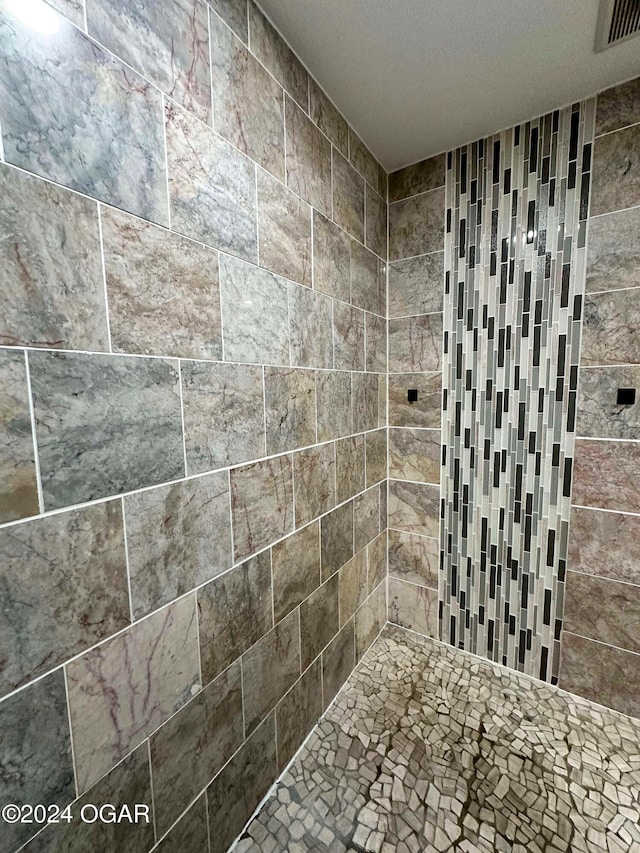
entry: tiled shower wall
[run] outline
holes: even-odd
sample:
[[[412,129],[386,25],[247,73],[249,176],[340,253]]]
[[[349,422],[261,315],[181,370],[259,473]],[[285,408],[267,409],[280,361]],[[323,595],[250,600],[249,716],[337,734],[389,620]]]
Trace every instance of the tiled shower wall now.
[[[50,826],[29,842],[37,826],[0,824],[1,850],[64,851],[108,849],[206,851],[225,850],[378,632],[386,613],[386,327],[387,191],[384,171],[259,11],[245,0],[177,0],[142,4],[110,0],[59,0],[40,9],[34,28],[21,23],[10,0],[0,0],[0,291],[0,557],[2,580],[0,688],[1,796],[2,803],[140,802],[152,807],[151,825],[77,824]]]

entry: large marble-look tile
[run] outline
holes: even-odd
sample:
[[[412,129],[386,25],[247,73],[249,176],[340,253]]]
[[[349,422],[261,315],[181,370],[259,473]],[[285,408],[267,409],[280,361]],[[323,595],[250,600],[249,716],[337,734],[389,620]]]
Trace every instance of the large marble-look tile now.
[[[389,432],[389,477],[394,479],[405,480],[436,484],[440,482],[441,454],[441,430],[432,430],[401,428],[391,428]]]
[[[261,722],[300,676],[300,626],[298,609],[295,609],[242,656],[242,686],[244,702],[245,729],[248,734]]]
[[[564,630],[610,645],[640,653],[640,587],[627,583],[621,583],[605,578],[569,571],[567,575],[563,624]],[[598,602],[598,606],[594,608],[594,602]]]
[[[336,481],[334,447],[332,443],[328,443],[299,452],[294,455],[294,493],[296,526],[299,527],[332,509],[336,503]]]
[[[378,192],[379,167],[376,160],[360,137],[349,126],[349,146],[350,162],[371,185]]]
[[[389,574],[412,583],[437,589],[440,551],[438,539],[398,530],[390,529],[388,538],[389,550]]]
[[[563,689],[633,717],[640,717],[640,697],[638,693],[637,686],[640,681],[640,655],[583,638],[566,632],[563,636],[559,680],[559,686]]]
[[[352,380],[354,432],[360,432],[377,429],[381,420],[379,409],[379,388],[383,382],[376,373],[352,373]]]
[[[345,437],[335,442],[336,465],[337,502],[342,503],[361,491],[365,488],[365,437],[361,435]]]
[[[597,95],[595,130],[596,135],[603,134],[640,122],[640,76],[608,89]]]
[[[440,371],[442,364],[443,336],[443,324],[442,313],[389,320],[389,370],[394,372],[429,371]]]
[[[355,619],[351,619],[344,626],[325,649],[322,654],[323,697],[325,710],[332,701],[351,673],[355,665]]]
[[[148,746],[145,742],[128,756],[71,806],[72,820],[68,822],[64,819],[47,827],[24,847],[24,853],[85,853],[91,851],[125,850],[129,853],[146,853],[154,842],[154,822]],[[94,816],[94,808],[104,804],[114,805],[117,810],[127,805],[133,821],[126,820],[114,821],[89,820]],[[133,823],[138,805],[139,820]],[[86,806],[85,816],[88,820],[81,817]]]
[[[4,694],[36,677],[128,625],[130,621],[122,514],[119,500],[105,503],[0,529],[0,560],[3,570],[2,590],[3,606],[0,616],[0,643],[4,649],[0,666],[0,695]]]
[[[339,579],[339,601],[340,627],[344,626],[351,617],[365,600],[367,596],[367,561],[366,550],[364,549],[359,552],[341,568],[338,575]]]
[[[161,835],[171,826],[192,800],[215,775],[243,742],[243,730],[241,672],[240,662],[238,660],[182,708],[150,738],[150,750],[157,831]]]
[[[587,246],[586,293],[640,286],[640,206],[634,208],[597,217],[590,219]]]
[[[416,533],[436,538],[439,536],[440,503],[438,486],[392,480],[389,484],[389,526],[403,531]]]
[[[340,300],[350,302],[350,263],[351,241],[350,237],[330,220],[313,210],[313,274],[314,288]]]
[[[390,576],[389,581],[389,621],[426,636],[438,638],[438,590],[418,586]]]
[[[367,184],[365,188],[365,245],[382,258],[386,259],[387,255],[387,204],[384,199]]]
[[[303,109],[308,112],[308,73],[279,34],[254,3],[250,0],[249,5],[249,29],[251,50]]]
[[[197,591],[200,648],[204,684],[215,678],[262,636],[273,627],[272,606],[271,564],[268,550],[227,572]]]
[[[610,367],[582,367],[580,374],[580,387],[578,400],[576,433],[580,436],[587,437],[625,439],[640,439],[640,407],[637,403],[630,405],[618,405],[617,400],[618,388],[637,388],[640,384],[640,366],[612,366]]]
[[[366,370],[371,372],[386,373],[387,369],[387,321],[383,318],[375,314],[366,313],[365,322],[366,330],[365,334],[366,340]]]
[[[573,478],[573,503],[580,506],[600,507],[606,509],[640,513],[640,443],[625,441],[611,441],[577,440],[575,454]]]
[[[85,30],[84,0],[48,0],[50,5],[78,27]]]
[[[38,490],[28,393],[26,365],[24,353],[0,350],[0,524],[37,514],[39,510]],[[349,396],[350,392],[350,377],[346,374],[349,380]]]
[[[234,550],[236,560],[248,556],[293,531],[293,492],[292,461],[290,455],[283,455],[278,457],[235,469],[231,471],[232,514]]]
[[[85,0],[88,31],[95,39],[158,86],[161,90],[207,123],[211,123],[211,82],[209,54],[208,12],[205,0],[171,0],[161,6],[125,0]]]
[[[303,670],[315,659],[337,633],[339,628],[339,576],[337,572],[300,605],[301,662]]]
[[[627,364],[640,364],[640,338],[637,332],[640,321],[640,287],[587,295],[585,300],[584,311],[582,354],[581,359],[583,365]]]
[[[77,784],[80,792],[84,791],[182,706],[200,687],[200,674],[196,617],[195,594],[175,602],[68,664],[66,670]]]
[[[258,170],[258,224],[260,265],[278,274],[310,287],[312,282],[312,266],[311,207],[276,179],[262,170]]]
[[[289,361],[288,284],[277,276],[237,259],[224,255],[220,259],[220,273],[225,360],[232,361],[289,365]]]
[[[350,373],[341,371],[316,371],[317,408],[317,441],[323,442],[347,435],[352,432],[351,380]]]
[[[430,253],[442,250],[444,242],[445,195],[443,187],[389,205],[389,256],[392,260]]]
[[[381,533],[367,545],[368,573],[368,592],[369,594],[381,583],[386,579],[388,572],[388,551],[387,530],[383,529]],[[386,529],[386,518],[384,524]]]
[[[381,285],[384,274],[384,263],[373,253],[352,239],[351,246],[351,262],[350,266],[351,286],[351,303],[370,312],[380,315],[386,314],[386,300],[384,296],[384,289]]]
[[[257,258],[256,189],[255,165],[251,160],[194,117],[171,102],[167,102],[165,109],[169,196],[172,228],[179,233],[254,262]]]
[[[388,519],[388,488],[389,484],[387,480],[379,484],[380,500],[379,498],[380,506],[380,530],[383,530],[389,526]]]
[[[355,614],[356,658],[359,662],[380,632],[386,621],[386,616],[382,608],[382,586],[378,586],[376,590],[371,594]]]
[[[366,487],[372,486],[387,477],[387,432],[385,428],[377,431],[367,433],[365,437],[366,463]]]
[[[331,144],[308,117],[290,98],[286,97],[285,111],[286,131],[286,175],[287,185],[321,213],[327,216],[331,215]]]
[[[333,183],[333,218],[337,224],[360,242],[364,242],[364,180],[350,164],[337,150],[333,148],[332,153]]]
[[[246,43],[248,43],[248,15],[247,0],[207,0],[208,4],[215,13]]]
[[[583,573],[640,585],[640,565],[637,559],[637,544],[640,540],[640,517],[612,512],[605,512],[592,509],[573,507],[571,513],[568,560],[569,567]]]
[[[282,772],[299,748],[322,714],[322,682],[321,663],[319,658],[307,670],[276,707],[276,719],[278,771]]]
[[[277,777],[275,715],[271,713],[252,734],[207,789],[211,853],[226,853]]]
[[[154,853],[204,853],[208,853],[209,847],[208,822],[206,797],[204,793],[186,812],[163,839],[154,850]]]
[[[355,523],[354,550],[358,552],[371,542],[380,533],[380,506],[379,501],[380,487],[372,487],[354,499],[354,519]]]
[[[315,371],[291,368],[266,367],[264,372],[267,455],[279,453],[314,444],[316,437]]]
[[[445,169],[446,155],[443,153],[401,169],[389,175],[389,201],[392,202],[435,189],[445,185]]]
[[[417,373],[389,374],[389,426],[395,426],[441,428],[442,394],[442,375],[439,371],[428,373]],[[412,403],[408,401],[408,389],[415,389],[418,393],[418,400]]]
[[[75,795],[74,774],[63,671],[59,670],[6,699],[0,706],[0,726],[2,733],[2,756],[0,760],[0,795],[2,803],[64,805],[73,800]],[[12,824],[2,821],[0,825],[0,843],[4,851],[14,851],[34,833],[34,824]]]
[[[282,88],[249,51],[246,47],[216,15],[211,15],[211,46],[214,122],[216,131],[279,179],[284,180],[284,116]]]
[[[29,361],[45,509],[54,509],[170,480],[184,475],[184,462],[178,367],[168,360],[152,358],[31,352]]]
[[[182,595],[229,568],[232,564],[228,476],[225,471],[130,495],[124,499],[129,570],[133,617],[137,619]]]
[[[222,358],[222,341],[217,252],[139,219],[110,208],[102,208],[102,228],[112,347],[117,352],[218,359]]]
[[[272,547],[272,567],[275,622],[279,621],[311,594],[320,585],[320,524],[317,520]]]
[[[362,371],[365,367],[365,316],[363,311],[338,300],[333,302],[333,330],[334,364],[336,369]]]
[[[629,208],[640,204],[640,123],[597,138],[594,143],[590,209],[591,216]]]
[[[291,357],[292,364],[306,367],[333,368],[332,300],[328,297],[304,287],[291,283],[289,287],[289,302]]]
[[[320,129],[330,140],[343,156],[348,156],[348,125],[346,121],[325,93],[311,76],[309,80],[310,90],[310,117]]]
[[[354,531],[353,502],[351,501],[335,509],[321,519],[321,563],[322,581],[326,580],[337,571],[349,560],[353,557],[354,551],[353,547]]]
[[[440,252],[403,259],[389,264],[389,317],[397,317],[434,313],[443,311],[444,275],[444,252]]]
[[[153,221],[168,225],[161,93],[61,17],[58,30],[52,34],[41,33],[22,22],[3,0],[0,10],[0,106],[4,158],[8,162]]]
[[[200,362],[182,361],[181,368],[186,456],[189,475],[253,460],[266,455],[265,443],[263,375],[261,367],[238,364],[207,364]]]
[[[3,165],[0,170],[0,286],[3,296],[3,308],[0,323],[0,346],[36,346],[97,351],[108,350],[108,334],[100,249],[98,214],[96,203],[49,183]]]

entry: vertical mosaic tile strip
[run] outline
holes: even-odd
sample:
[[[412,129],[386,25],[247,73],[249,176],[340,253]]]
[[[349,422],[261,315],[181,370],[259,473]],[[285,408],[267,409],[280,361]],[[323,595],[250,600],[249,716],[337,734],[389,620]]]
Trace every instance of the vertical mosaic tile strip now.
[[[443,641],[542,679],[557,683],[566,567],[581,324],[585,281],[585,248],[594,124],[594,100],[587,100],[448,153],[446,187],[443,431],[441,511],[440,630]]]

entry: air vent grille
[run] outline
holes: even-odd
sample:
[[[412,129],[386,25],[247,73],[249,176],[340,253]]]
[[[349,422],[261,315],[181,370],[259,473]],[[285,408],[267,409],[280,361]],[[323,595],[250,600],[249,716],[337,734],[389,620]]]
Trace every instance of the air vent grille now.
[[[601,0],[595,47],[595,51],[599,52],[618,44],[640,34],[640,0]]]

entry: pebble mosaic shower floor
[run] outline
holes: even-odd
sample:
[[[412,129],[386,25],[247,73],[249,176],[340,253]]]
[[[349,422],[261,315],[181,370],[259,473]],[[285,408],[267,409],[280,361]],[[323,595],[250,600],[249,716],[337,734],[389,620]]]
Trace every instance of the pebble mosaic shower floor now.
[[[578,851],[629,853],[640,851],[640,723],[544,684],[394,626],[387,625],[234,849],[246,853],[321,851],[375,851],[381,853],[423,853],[427,851],[513,851],[519,853]]]

